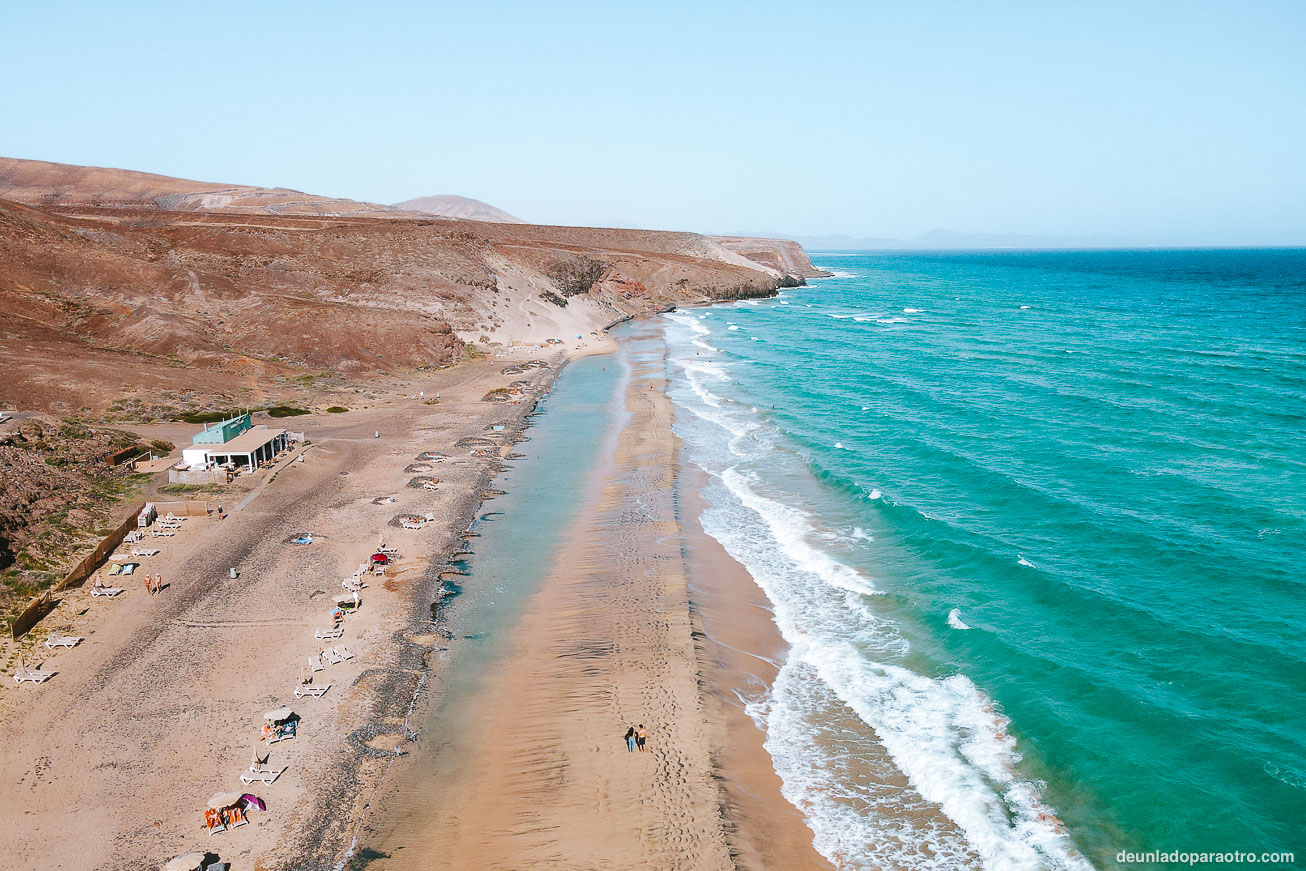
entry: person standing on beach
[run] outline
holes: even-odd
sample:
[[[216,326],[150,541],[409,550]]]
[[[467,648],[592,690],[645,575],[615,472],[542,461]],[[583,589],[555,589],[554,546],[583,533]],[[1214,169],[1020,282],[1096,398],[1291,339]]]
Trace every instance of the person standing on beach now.
[[[636,745],[636,729],[632,724],[624,736],[626,741],[628,752],[634,752]]]
[[[636,742],[640,752],[645,752],[645,746],[647,738],[647,733],[644,724],[640,724],[636,736]]]

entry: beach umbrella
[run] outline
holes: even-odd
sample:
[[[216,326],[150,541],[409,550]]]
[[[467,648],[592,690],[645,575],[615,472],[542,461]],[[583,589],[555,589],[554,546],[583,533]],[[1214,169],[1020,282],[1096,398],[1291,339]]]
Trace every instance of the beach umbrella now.
[[[215,809],[219,810],[237,805],[243,794],[239,792],[219,792],[214,795],[208,800],[207,807],[211,809]]]
[[[374,562],[382,564],[388,564],[389,558],[386,554],[378,552],[373,554],[371,558]]]
[[[284,706],[277,709],[272,710],[265,713],[265,719],[276,722],[280,722],[288,719],[293,716],[293,711],[289,708]]]
[[[163,867],[164,871],[196,871],[201,868],[207,855],[203,853],[188,853],[176,857],[166,863]]]
[[[265,811],[266,809],[264,801],[259,797],[252,794],[243,794],[241,797],[241,801],[245,803],[246,805],[254,807],[261,811]]]

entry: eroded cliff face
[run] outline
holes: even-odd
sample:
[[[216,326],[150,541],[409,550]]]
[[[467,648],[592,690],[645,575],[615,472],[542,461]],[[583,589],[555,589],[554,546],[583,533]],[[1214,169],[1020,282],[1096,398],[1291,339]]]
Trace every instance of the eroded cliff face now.
[[[729,250],[737,253],[752,261],[784,274],[807,280],[812,278],[827,277],[833,274],[813,266],[808,255],[799,243],[788,240],[742,237],[713,236],[709,238]]]

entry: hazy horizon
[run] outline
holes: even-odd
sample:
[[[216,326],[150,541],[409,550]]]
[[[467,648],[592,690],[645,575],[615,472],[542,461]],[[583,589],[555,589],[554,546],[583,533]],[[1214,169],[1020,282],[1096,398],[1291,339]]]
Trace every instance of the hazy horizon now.
[[[287,188],[386,204],[433,194],[467,195],[534,223],[635,226],[726,233],[751,228],[789,235],[911,239],[939,228],[965,233],[1117,238],[1139,245],[1306,245],[1306,55],[1300,51],[1306,7],[1288,2],[1258,2],[1231,9],[1218,4],[1104,4],[1051,11],[1010,3],[940,9],[891,4],[659,6],[616,10],[601,4],[436,6],[394,3],[365,16],[342,4],[232,5],[219,9],[141,4],[10,9],[10,48],[0,65],[8,80],[0,155],[120,168],[202,180]]]

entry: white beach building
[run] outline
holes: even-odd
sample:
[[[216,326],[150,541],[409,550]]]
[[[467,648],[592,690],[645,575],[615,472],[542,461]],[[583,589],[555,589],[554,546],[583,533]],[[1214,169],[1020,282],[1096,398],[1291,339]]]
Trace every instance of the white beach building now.
[[[290,437],[285,429],[271,429],[265,425],[253,426],[250,413],[247,413],[212,425],[206,425],[204,430],[193,437],[192,446],[182,449],[183,463],[188,469],[197,470],[228,464],[243,465],[252,470],[288,446]]]

